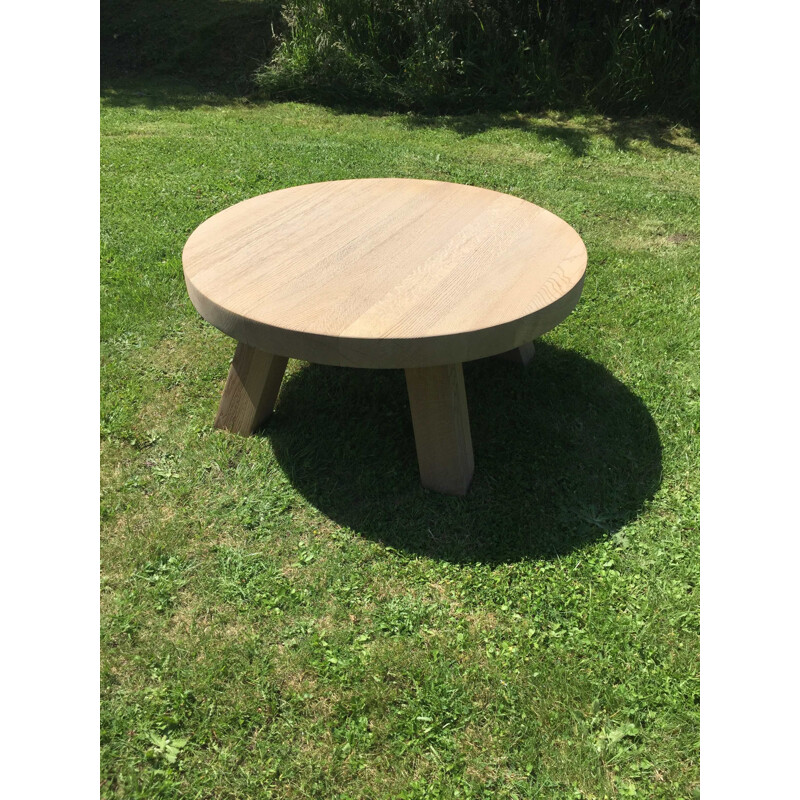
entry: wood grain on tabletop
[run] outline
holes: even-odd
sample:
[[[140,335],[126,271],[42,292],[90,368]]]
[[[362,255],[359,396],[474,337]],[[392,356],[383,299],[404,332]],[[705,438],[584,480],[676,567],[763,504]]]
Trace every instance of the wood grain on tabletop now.
[[[327,364],[366,367],[420,367],[456,363],[505,352],[532,340],[565,319],[580,297],[587,257],[582,239],[567,223],[548,211],[522,199],[485,189],[438,181],[387,178],[346,180],[296,186],[245,200],[204,221],[190,236],[183,251],[184,274],[190,296],[200,315],[228,335],[266,352]]]

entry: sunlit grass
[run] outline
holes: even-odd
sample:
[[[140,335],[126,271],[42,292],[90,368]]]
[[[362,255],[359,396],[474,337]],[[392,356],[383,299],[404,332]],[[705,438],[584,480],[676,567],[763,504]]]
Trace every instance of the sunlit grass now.
[[[345,113],[299,104],[253,104],[151,81],[106,87],[102,116],[102,797],[513,798],[693,798],[698,784],[698,148],[689,131],[644,120],[622,122],[591,116],[485,114],[451,118]],[[188,234],[206,217],[246,197],[303,182],[370,176],[420,177],[469,183],[514,194],[547,207],[579,230],[590,254],[584,295],[574,314],[543,339],[527,372],[493,360],[465,365],[476,458],[475,484],[465,500],[435,495],[420,489],[402,373],[326,368],[292,360],[275,415],[261,435],[244,439],[211,428],[234,343],[198,318],[185,292],[179,255]]]

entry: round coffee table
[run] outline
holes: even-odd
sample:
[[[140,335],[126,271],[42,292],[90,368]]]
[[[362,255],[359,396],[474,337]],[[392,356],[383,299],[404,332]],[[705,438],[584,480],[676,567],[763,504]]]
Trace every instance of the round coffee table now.
[[[334,181],[292,187],[245,200],[209,218],[190,235],[182,254],[188,295],[202,317],[238,342],[214,425],[249,436],[272,412],[289,356],[321,364],[368,368],[403,368],[405,373],[422,485],[443,493],[465,495],[471,481],[474,463],[461,362],[501,354],[526,363],[533,353],[532,340],[561,322],[579,302],[587,260],[586,248],[576,231],[557,216],[525,200],[481,188],[437,181],[383,178]]]

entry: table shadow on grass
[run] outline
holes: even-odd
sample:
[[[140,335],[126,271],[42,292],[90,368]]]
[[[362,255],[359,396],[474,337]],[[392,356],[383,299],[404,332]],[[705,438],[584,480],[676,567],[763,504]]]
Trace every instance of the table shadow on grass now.
[[[297,491],[325,516],[363,536],[407,552],[463,563],[499,563],[561,555],[615,532],[635,518],[660,485],[661,447],[656,427],[644,403],[602,366],[571,351],[538,342],[535,360],[526,368],[492,358],[464,364],[476,469],[470,492],[463,498],[440,495],[420,487],[404,375],[401,370],[361,370],[307,364],[285,380],[275,414],[260,434],[271,440],[276,457]]]

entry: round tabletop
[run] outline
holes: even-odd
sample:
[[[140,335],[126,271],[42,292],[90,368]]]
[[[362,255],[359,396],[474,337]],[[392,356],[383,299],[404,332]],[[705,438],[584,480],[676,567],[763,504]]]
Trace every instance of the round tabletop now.
[[[297,186],[261,195],[229,207],[202,223],[189,237],[183,252],[184,275],[191,300],[204,319],[237,340],[273,354],[333,365],[382,368],[407,368],[459,363],[508,351],[530,341],[560,323],[578,303],[587,261],[586,247],[574,229],[554,214],[525,200],[486,189],[439,181],[384,178],[334,181]]]

